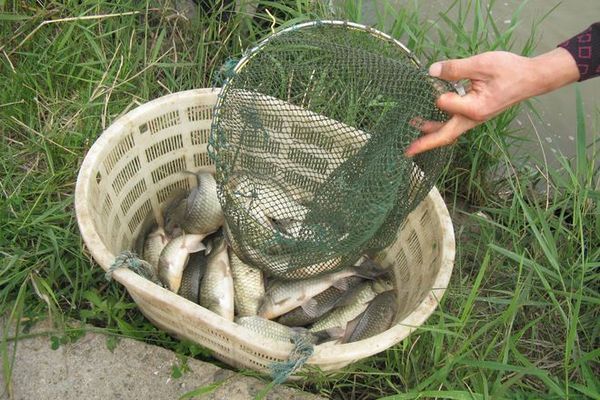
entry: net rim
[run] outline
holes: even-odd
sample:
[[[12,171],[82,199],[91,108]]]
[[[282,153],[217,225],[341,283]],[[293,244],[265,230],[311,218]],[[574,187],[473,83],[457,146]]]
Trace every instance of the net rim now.
[[[234,73],[238,73],[252,57],[264,47],[273,39],[289,32],[301,29],[326,25],[350,28],[368,33],[375,37],[391,42],[398,46],[418,68],[422,67],[420,62],[409,48],[400,41],[381,31],[369,26],[349,21],[339,20],[314,20],[293,25],[275,32],[261,40],[257,45],[249,49],[245,53],[233,69]],[[223,85],[226,86],[228,82]]]

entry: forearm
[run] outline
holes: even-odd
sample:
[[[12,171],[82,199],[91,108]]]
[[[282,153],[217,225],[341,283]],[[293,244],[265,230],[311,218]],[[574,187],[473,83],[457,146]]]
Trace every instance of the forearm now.
[[[526,89],[526,93],[523,93],[525,98],[531,97],[547,93],[577,81],[580,77],[579,70],[575,61],[570,53],[563,48],[559,47],[551,51],[530,59],[530,70],[531,82]]]

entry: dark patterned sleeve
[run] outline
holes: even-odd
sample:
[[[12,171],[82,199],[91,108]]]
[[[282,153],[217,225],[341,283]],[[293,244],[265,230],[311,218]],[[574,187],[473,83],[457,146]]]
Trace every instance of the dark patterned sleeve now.
[[[600,22],[596,22],[587,29],[570,39],[557,46],[567,49],[573,57],[579,69],[580,75],[579,81],[583,81],[590,78],[600,75]]]

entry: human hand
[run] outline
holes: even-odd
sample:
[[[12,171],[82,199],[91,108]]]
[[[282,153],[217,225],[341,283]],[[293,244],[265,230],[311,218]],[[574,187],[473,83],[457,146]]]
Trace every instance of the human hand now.
[[[514,104],[531,97],[551,91],[579,79],[579,71],[570,53],[560,47],[538,57],[530,58],[503,51],[488,52],[464,59],[449,60],[432,64],[429,70],[430,75],[447,80],[456,81],[466,79],[470,79],[470,87],[466,95],[462,96],[455,93],[446,93],[439,96],[436,105],[453,116],[445,123],[433,121],[414,121],[415,125],[422,131],[423,135],[409,146],[405,153],[409,157],[431,149],[451,144],[457,140],[460,135],[495,116]]]

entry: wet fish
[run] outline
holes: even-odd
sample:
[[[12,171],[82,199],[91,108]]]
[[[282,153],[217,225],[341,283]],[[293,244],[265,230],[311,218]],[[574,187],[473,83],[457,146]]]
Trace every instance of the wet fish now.
[[[208,257],[206,271],[201,283],[200,290],[200,305],[229,320],[233,320],[234,316],[234,289],[231,269],[229,263],[227,247],[222,233],[214,239],[212,243],[212,248]]]
[[[312,278],[318,275],[329,273],[339,270],[342,265],[343,259],[342,257],[336,257],[334,259],[304,267],[294,269],[290,269],[289,262],[285,263],[281,270],[286,272],[281,275],[286,279],[291,280],[300,280]]]
[[[294,240],[298,240],[302,238],[301,236],[304,225],[302,221],[300,221],[289,219],[285,219],[281,220],[271,220],[272,224],[279,232],[281,234],[286,238]]]
[[[203,251],[197,252],[190,255],[188,262],[183,272],[181,283],[178,294],[183,297],[195,303],[199,303],[199,293],[201,280],[206,270],[207,264],[207,255]]]
[[[237,257],[233,251],[229,251],[229,258],[233,280],[234,288],[234,307],[237,316],[250,316],[257,315],[260,302],[264,296],[265,291],[263,274],[261,270],[250,266],[244,263]]]
[[[315,302],[315,314],[309,315],[302,307],[298,307],[279,317],[278,322],[288,326],[304,326],[314,322],[319,318],[330,310],[339,305],[344,304],[348,298],[351,298],[353,293],[360,288],[360,284],[364,282],[363,278],[356,276],[343,278],[346,282],[347,289],[343,290],[333,286],[318,294],[313,298]]]
[[[224,215],[217,194],[217,184],[212,174],[204,172],[196,174],[198,182],[198,186],[190,191],[186,203],[186,208],[183,219],[181,222],[181,226],[186,233],[190,233],[207,234],[216,231],[223,223]]]
[[[280,187],[253,177],[249,175],[245,174],[236,178],[237,183],[234,194],[243,198],[250,205],[255,204],[260,207],[262,211],[267,217],[277,220],[283,220],[288,219],[302,221],[308,212],[308,208],[304,206],[297,201],[288,193]]]
[[[295,201],[292,197],[283,190],[275,186],[261,183],[259,194],[260,203],[265,214],[270,218],[278,220],[283,220],[302,221],[308,212],[308,208]]]
[[[175,188],[169,195],[169,196],[161,207],[161,214],[164,222],[164,229],[167,234],[173,237],[178,236],[181,234],[180,222],[185,218],[186,204],[186,200],[189,192],[181,188]]]
[[[316,305],[313,297],[332,286],[342,290],[347,289],[347,283],[343,278],[354,276],[359,276],[367,278],[373,278],[389,271],[375,263],[362,263],[361,265],[349,267],[336,272],[308,279],[296,281],[276,281],[268,288],[264,299],[259,309],[259,316],[269,319],[273,319],[290,311],[297,307],[301,307],[310,315],[316,314],[315,309]]]
[[[156,275],[158,272],[159,259],[162,252],[168,243],[170,239],[162,227],[156,227],[146,238],[144,242],[143,251],[143,259],[147,261],[155,270]]]
[[[139,257],[143,256],[145,241],[147,237],[151,232],[157,228],[157,223],[154,214],[151,212],[146,215],[146,216],[142,222],[137,236],[133,244],[132,249]]]
[[[176,293],[178,292],[181,284],[182,275],[190,254],[206,249],[202,241],[206,235],[184,234],[173,239],[167,244],[161,253],[158,264],[158,270],[159,278],[168,289]]]
[[[396,296],[393,291],[386,291],[376,296],[369,304],[364,312],[354,319],[348,322],[342,342],[347,343],[353,342],[365,339],[380,333],[388,329],[392,324],[397,312],[397,305]]]
[[[293,337],[297,335],[306,335],[306,338],[312,343],[317,344],[327,338],[327,337],[319,333],[310,332],[303,328],[292,328],[264,318],[256,316],[247,316],[243,317],[237,317],[235,320],[236,323],[266,338],[277,341],[287,342],[291,342]]]
[[[309,330],[314,332],[323,331],[328,331],[332,337],[337,338],[343,336],[348,321],[352,320],[366,310],[368,303],[380,293],[393,289],[393,284],[389,277],[385,276],[370,282],[363,282],[355,292],[345,301],[345,305],[340,306],[333,309],[324,315],[311,326]]]

